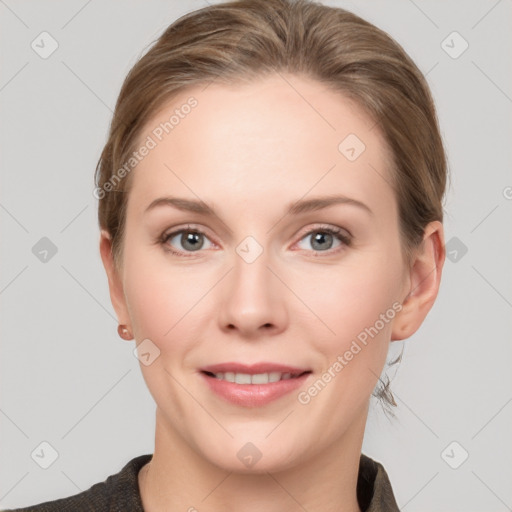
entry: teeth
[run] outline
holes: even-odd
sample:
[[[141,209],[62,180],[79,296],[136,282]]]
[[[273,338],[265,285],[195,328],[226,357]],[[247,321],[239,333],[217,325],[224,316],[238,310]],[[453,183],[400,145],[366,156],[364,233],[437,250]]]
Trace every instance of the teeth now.
[[[226,372],[222,378],[223,373],[217,374],[216,373],[216,377],[222,379],[220,380],[225,380],[234,383],[235,381],[235,373],[231,372]],[[219,376],[220,374],[220,378]]]
[[[247,374],[237,374],[239,373],[235,374],[235,383],[240,384],[251,384],[251,375]]]
[[[280,380],[281,380],[281,376],[280,372],[272,372],[268,374],[268,382],[276,382]]]
[[[255,374],[253,375],[249,374],[228,372],[222,373],[223,372],[214,374],[216,378],[230,382],[240,384],[266,384],[276,382],[280,380],[286,380],[292,378],[290,373],[271,372],[269,373]]]

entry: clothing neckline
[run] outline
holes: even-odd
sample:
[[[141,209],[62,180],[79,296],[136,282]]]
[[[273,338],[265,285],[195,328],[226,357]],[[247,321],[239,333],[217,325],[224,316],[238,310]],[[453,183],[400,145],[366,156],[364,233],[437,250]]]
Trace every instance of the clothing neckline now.
[[[386,471],[382,464],[361,453],[359,466],[356,492],[359,506],[362,512],[399,512],[390,481]],[[121,503],[113,504],[112,512],[126,507],[134,512],[144,512],[138,481],[138,474],[144,465],[152,460],[153,454],[144,454],[134,458],[127,463],[118,474],[114,496],[123,497]]]

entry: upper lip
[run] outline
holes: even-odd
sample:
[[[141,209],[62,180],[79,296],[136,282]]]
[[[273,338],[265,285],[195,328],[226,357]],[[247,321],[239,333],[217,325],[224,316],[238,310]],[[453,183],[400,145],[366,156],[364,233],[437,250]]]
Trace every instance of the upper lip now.
[[[272,372],[287,373],[294,375],[300,375],[311,370],[304,368],[294,367],[277,363],[265,362],[257,363],[250,365],[233,362],[226,362],[207,366],[200,368],[201,371],[213,373],[224,373],[228,372],[248,374],[252,375]]]

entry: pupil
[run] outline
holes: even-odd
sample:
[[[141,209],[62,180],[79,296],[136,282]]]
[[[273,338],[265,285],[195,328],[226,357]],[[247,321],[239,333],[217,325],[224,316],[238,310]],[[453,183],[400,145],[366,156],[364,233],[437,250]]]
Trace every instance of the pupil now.
[[[182,237],[182,241],[183,247],[184,247],[191,250],[196,250],[201,248],[203,244],[198,242],[198,237],[201,235],[198,233],[194,233],[188,232],[190,233],[183,234]],[[187,244],[191,244],[188,247]]]

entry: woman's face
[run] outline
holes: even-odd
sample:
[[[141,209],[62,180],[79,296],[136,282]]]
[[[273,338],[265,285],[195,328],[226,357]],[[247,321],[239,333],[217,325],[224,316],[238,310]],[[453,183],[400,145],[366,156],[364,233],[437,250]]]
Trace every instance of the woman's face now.
[[[130,325],[139,346],[142,373],[158,408],[158,427],[174,438],[180,438],[196,453],[219,467],[242,472],[245,455],[261,458],[254,469],[262,471],[282,469],[304,461],[350,438],[354,441],[362,438],[369,399],[383,368],[400,305],[410,288],[410,274],[402,257],[397,208],[385,144],[377,126],[355,104],[315,81],[293,75],[277,75],[244,86],[208,85],[187,90],[165,107],[148,123],[138,141],[150,148],[134,170],[127,208],[123,266],[120,277],[124,297],[117,313]],[[229,362],[247,365],[262,363],[291,366],[309,372],[290,386],[295,388],[269,401],[248,390],[239,394],[233,389],[254,384],[215,383],[232,398],[213,391],[212,380],[201,369]],[[162,201],[151,207],[158,198],[183,199],[182,204]],[[320,208],[319,199],[343,198]],[[195,203],[209,206],[213,213],[199,211]],[[271,386],[279,391],[285,390],[283,383]]]

